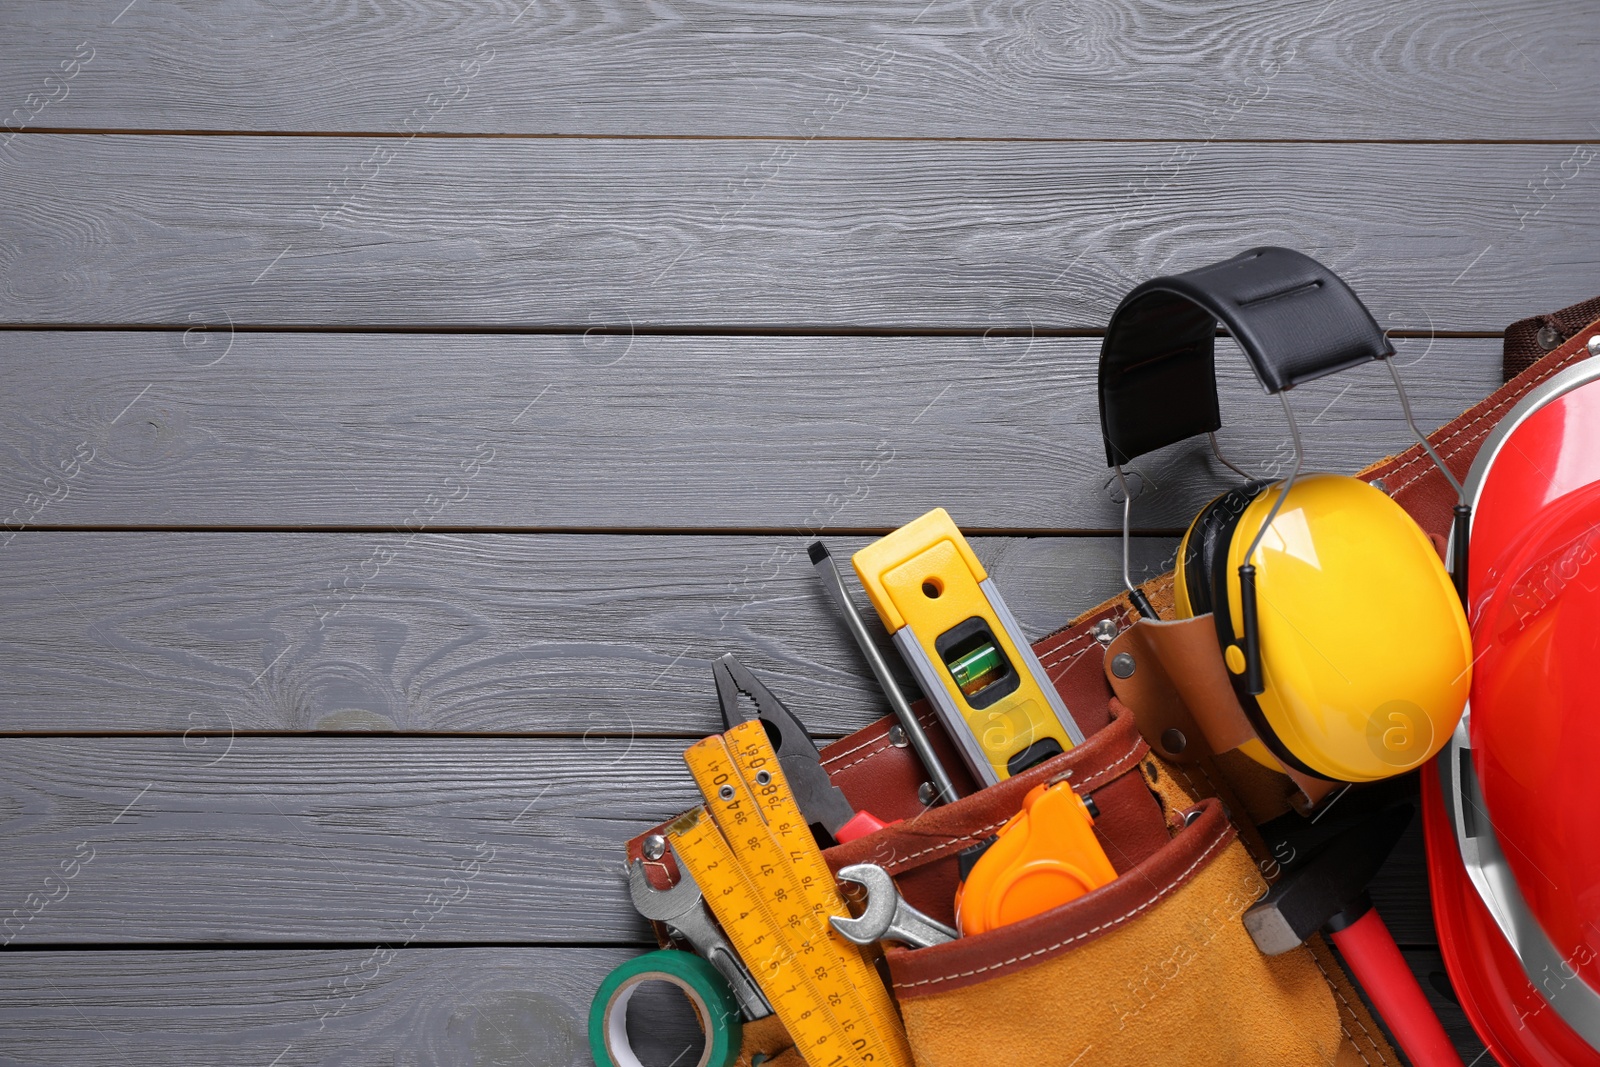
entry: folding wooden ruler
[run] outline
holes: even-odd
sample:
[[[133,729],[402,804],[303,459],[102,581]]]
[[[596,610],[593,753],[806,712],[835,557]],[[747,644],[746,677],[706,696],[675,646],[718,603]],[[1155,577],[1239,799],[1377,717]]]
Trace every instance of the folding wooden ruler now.
[[[893,1001],[865,950],[842,939],[830,928],[828,917],[849,914],[835,881],[783,777],[774,751],[760,720],[751,720],[690,747],[684,757],[706,800],[706,806],[680,817],[667,831],[676,856],[694,878],[717,919],[810,1067],[911,1067],[913,1060]]]

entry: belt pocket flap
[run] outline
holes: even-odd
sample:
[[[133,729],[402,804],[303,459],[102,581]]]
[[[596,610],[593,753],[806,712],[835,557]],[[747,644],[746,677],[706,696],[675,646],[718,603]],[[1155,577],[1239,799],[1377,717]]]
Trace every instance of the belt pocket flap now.
[[[875,863],[896,877],[901,895],[916,907],[943,922],[952,922],[959,852],[995,834],[1020,808],[1029,789],[1069,773],[1073,789],[1084,796],[1093,793],[1101,811],[1095,831],[1118,873],[1132,868],[1166,844],[1169,836],[1158,805],[1138,770],[1148,751],[1130,712],[1119,706],[1112,723],[1077,746],[1021,774],[943,806],[926,809],[902,821],[823,853],[833,871],[855,863]]]
[[[1194,809],[1195,817],[1167,846],[1105,887],[1052,910],[990,932],[923,949],[887,953],[897,996],[903,1000],[984,982],[1015,969],[1029,967],[1110,932],[1149,910],[1188,882],[1220,850],[1236,837],[1217,800],[1204,800]],[[1264,883],[1258,875],[1254,881],[1264,890]]]

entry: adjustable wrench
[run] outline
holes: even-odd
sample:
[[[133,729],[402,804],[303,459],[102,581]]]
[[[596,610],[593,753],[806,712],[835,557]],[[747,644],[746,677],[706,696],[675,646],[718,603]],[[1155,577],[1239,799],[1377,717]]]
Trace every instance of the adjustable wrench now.
[[[697,953],[713,965],[727,981],[746,1020],[753,1021],[771,1014],[771,1008],[733,949],[716,926],[700,890],[687,869],[679,865],[679,882],[667,891],[656,890],[647,880],[642,862],[635,860],[629,865],[629,887],[634,907],[644,918],[664,923],[672,934],[689,943]]]

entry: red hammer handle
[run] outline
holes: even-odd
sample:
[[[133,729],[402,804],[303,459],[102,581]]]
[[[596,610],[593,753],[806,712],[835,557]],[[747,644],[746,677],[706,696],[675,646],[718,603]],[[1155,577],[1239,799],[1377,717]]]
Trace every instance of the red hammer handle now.
[[[1461,1067],[1462,1061],[1376,909],[1369,908],[1358,920],[1332,933],[1331,938],[1414,1067]]]

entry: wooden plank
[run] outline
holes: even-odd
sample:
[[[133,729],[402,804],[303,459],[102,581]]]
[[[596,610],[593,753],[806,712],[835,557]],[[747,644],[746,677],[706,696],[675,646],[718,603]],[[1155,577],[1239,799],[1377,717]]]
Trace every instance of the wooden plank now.
[[[604,744],[592,739],[238,737],[220,752],[175,738],[10,738],[0,753],[0,793],[8,816],[8,861],[0,879],[7,933],[18,947],[81,942],[238,941],[637,943],[647,934],[628,899],[620,861],[622,843],[645,828],[692,806],[699,797],[680,759],[685,741],[642,738]],[[1402,910],[1384,916],[1406,945],[1428,942]]]
[[[234,333],[0,332],[0,520],[11,526],[151,525],[561,529],[890,529],[936,505],[972,528],[1113,532],[1122,523],[1099,433],[1095,381],[1099,341],[1091,338],[608,337]],[[1310,465],[1347,472],[1408,446],[1410,439],[1386,371],[1370,365],[1294,391]],[[1428,427],[1446,422],[1499,384],[1501,360],[1497,339],[1399,340],[1419,420]],[[1211,458],[1202,438],[1136,462],[1156,488],[1142,493],[1133,518],[1138,530],[1180,529],[1233,476]],[[1220,344],[1225,447],[1233,461],[1262,474],[1286,467],[1287,427],[1276,404],[1266,400],[1231,342]]]
[[[1437,944],[1437,933],[1433,924],[1431,897],[1421,816],[1419,812],[1414,818],[1369,889],[1374,905],[1404,947],[1424,947]]]
[[[583,1055],[586,1005],[605,970],[626,955],[616,950],[418,948],[392,956],[376,951],[26,953],[0,958],[0,1054],[39,1064],[76,1064],[102,1057],[109,1046],[123,1064],[209,1064],[244,1049],[261,1062],[276,1053],[282,1065],[315,1064],[358,1041],[368,1052],[401,1056],[415,1063],[533,1062],[550,1067],[591,1062]],[[698,1034],[670,1003],[636,1003],[630,1018],[640,1018],[633,1046],[645,1062],[659,1062],[696,1045]],[[1440,994],[1430,978],[1443,973],[1436,950],[1408,950],[1406,955],[1466,1063],[1483,1050],[1456,1003]]]
[[[4,5],[0,30],[9,45],[0,98],[31,126],[83,128],[833,137],[970,137],[1524,139],[1594,136],[1587,58],[1597,41],[1594,23],[1581,3],[1498,0],[1310,5],[1287,2],[1032,8],[1008,2],[951,3],[893,0],[845,8],[813,1],[770,7],[716,2],[608,3],[600,11],[514,0],[469,3],[421,2],[379,12],[325,1],[286,11],[262,0],[227,7],[227,33],[216,33],[217,15],[203,4],[139,4],[124,13],[100,3],[31,1]]]
[[[344,1060],[357,1047],[361,1061],[423,1065],[522,1064],[556,1067],[588,1065],[587,1013],[594,991],[609,970],[637,951],[614,949],[364,947],[338,950],[41,952],[0,953],[0,1063],[42,1065],[116,1064],[125,1067],[209,1067],[221,1063],[306,1067]],[[647,985],[630,1010],[635,1049],[647,1064],[666,1064],[701,1041],[691,1014],[665,998],[649,997]],[[696,1062],[692,1051],[679,1062]]]
[[[1343,272],[1386,327],[1480,331],[1594,295],[1589,222],[1600,209],[1600,188],[1566,145],[972,143],[302,138],[143,136],[48,136],[17,139],[0,213],[7,278],[5,322],[48,323],[567,328],[673,328],[1102,329],[1119,298],[1138,281],[1264,243],[1296,246]]]
[[[0,635],[0,731],[192,731],[195,746],[208,731],[361,730],[700,736],[721,728],[709,668],[713,658],[733,651],[821,735],[842,736],[889,711],[810,568],[805,537],[418,536],[23,533],[4,550],[0,599],[8,624]],[[1107,538],[976,538],[974,544],[1026,631],[1040,637],[1119,590],[1120,541]],[[1135,539],[1133,563],[1140,574],[1164,568],[1177,543],[1171,538]],[[843,556],[869,539],[840,537],[829,542]]]
[[[238,738],[220,753],[171,738],[9,739],[0,755],[0,775],[8,812],[8,862],[0,878],[0,895],[13,945],[170,940],[201,942],[233,941],[639,943],[648,931],[631,907],[623,875],[621,844],[638,831],[691,806],[698,795],[681,762],[682,741],[639,739],[606,745],[582,740]]]
[[[281,1067],[320,1065],[358,1045],[369,1060],[429,1064],[535,1063],[545,1067],[587,1064],[585,1033],[587,1004],[606,971],[631,953],[615,949],[413,948],[390,955],[384,950],[29,952],[0,954],[0,1060],[42,1065],[114,1062],[132,1067],[206,1067],[219,1062],[273,1063]],[[1483,1048],[1456,1002],[1440,993],[1443,965],[1434,949],[1407,949],[1404,954],[1466,1063],[1473,1063]],[[635,1028],[634,1047],[645,1063],[667,1064],[698,1038],[691,1022],[658,1000]]]

